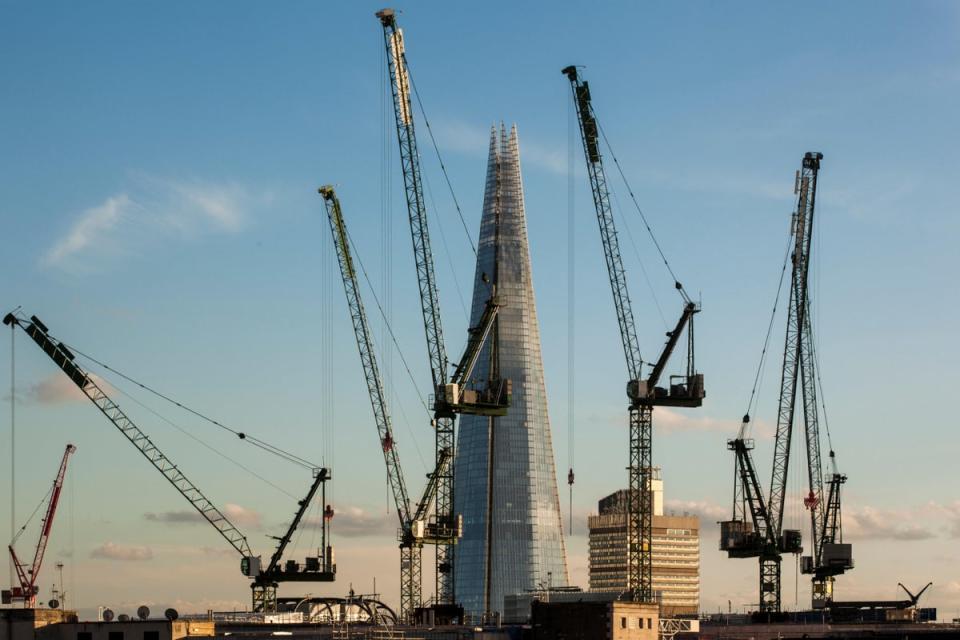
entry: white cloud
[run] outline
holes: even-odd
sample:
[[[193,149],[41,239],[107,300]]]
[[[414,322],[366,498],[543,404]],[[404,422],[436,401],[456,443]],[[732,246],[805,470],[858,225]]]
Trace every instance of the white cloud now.
[[[205,522],[203,518],[199,512],[192,510],[180,510],[178,511],[171,511],[155,513],[156,512],[148,512],[143,515],[145,520],[153,522],[159,522],[167,524],[193,524]]]
[[[26,391],[25,396],[28,401],[46,405],[74,402],[81,402],[87,399],[81,390],[68,378],[62,372],[54,372],[38,382],[30,385]],[[115,389],[96,374],[90,374],[90,378],[109,394]]]
[[[246,508],[236,504],[228,503],[224,506],[223,512],[235,525],[253,528],[260,528],[262,519],[259,513],[251,509]]]
[[[666,407],[658,407],[654,414],[654,426],[663,433],[672,433],[688,431],[726,433],[734,436],[739,430],[741,425],[741,419],[729,419],[683,413]],[[772,425],[762,420],[755,420],[751,421],[753,437],[764,438],[772,437],[775,431]]]
[[[664,506],[664,512],[669,515],[686,515],[697,516],[700,520],[700,525],[701,531],[716,527],[716,523],[730,518],[730,514],[729,509],[704,501],[666,500]]]
[[[45,253],[41,263],[48,265],[59,265],[69,258],[97,244],[120,223],[122,218],[129,215],[134,205],[127,194],[121,193],[110,197],[100,205],[84,210],[65,236],[52,245]]]
[[[96,548],[91,552],[90,557],[96,559],[104,559],[122,561],[146,561],[153,559],[153,552],[149,547],[143,546],[117,544],[109,541]]]
[[[910,541],[925,540],[935,537],[933,530],[919,520],[920,514],[915,510],[897,510],[879,509],[867,506],[851,509],[844,509],[843,518],[844,537],[852,539],[864,539]]]
[[[64,236],[54,241],[41,257],[41,265],[67,269],[88,268],[93,260],[102,260],[105,255],[143,251],[163,242],[196,238],[206,234],[237,233],[246,227],[252,209],[269,201],[269,194],[253,195],[238,184],[171,180],[140,174],[133,177],[128,189],[109,197],[100,205],[84,210]]]
[[[356,537],[379,536],[389,537],[394,536],[399,526],[399,520],[394,512],[371,512],[356,506],[349,506],[336,509],[332,524],[332,528],[338,537],[352,538]],[[319,528],[321,524],[321,517],[317,516],[304,519],[304,526],[311,528]]]

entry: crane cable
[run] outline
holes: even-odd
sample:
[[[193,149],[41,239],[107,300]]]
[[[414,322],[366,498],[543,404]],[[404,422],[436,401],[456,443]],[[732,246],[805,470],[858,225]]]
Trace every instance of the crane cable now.
[[[643,211],[640,206],[620,164],[607,137],[604,129],[598,119],[597,125],[606,146],[610,153],[617,170],[627,189],[631,199],[649,235],[671,277],[673,278],[675,286],[681,296],[688,304],[691,300],[674,272],[661,247]]]
[[[67,346],[70,350],[129,382],[158,397],[186,411],[203,420],[235,435],[240,439],[245,441],[284,460],[308,469],[315,469],[319,466],[294,454],[279,448],[253,436],[227,426],[220,422],[201,413],[142,383],[83,352],[72,345],[60,341],[60,344]],[[121,391],[136,402],[133,398]]]
[[[477,256],[477,249],[474,244],[455,193],[445,165],[443,161],[427,115],[423,106],[422,101],[407,60],[405,51],[403,54],[403,64],[406,69],[408,78],[417,102],[420,112],[425,124],[433,147],[452,198],[463,228],[471,248],[475,257]]]
[[[749,417],[754,407],[759,387],[762,381],[762,373],[765,368],[765,364],[775,319],[780,300],[787,267],[790,257],[790,249],[792,234],[788,234],[787,246],[781,271],[777,290],[763,346],[754,379],[753,385],[745,414],[745,420],[744,425],[741,429],[741,438],[746,434],[743,432]]]
[[[280,492],[295,500],[300,499],[284,489],[240,462],[228,456],[218,449],[191,433],[186,429],[158,412],[130,394],[115,385],[110,385],[122,395],[167,424],[219,457],[227,461]]]
[[[356,245],[348,230],[346,234],[352,249],[352,254],[358,264],[379,311],[384,320],[390,335],[392,341],[397,350],[406,371],[425,411],[429,414],[430,410],[418,386],[407,361],[400,347],[395,334],[390,324],[387,320],[384,310],[382,306],[363,263],[356,249]]]
[[[26,521],[20,528],[12,538],[10,544],[11,548],[15,544],[25,531],[40,509],[47,501],[50,497],[53,491],[52,485],[51,487],[37,505],[36,507]]]

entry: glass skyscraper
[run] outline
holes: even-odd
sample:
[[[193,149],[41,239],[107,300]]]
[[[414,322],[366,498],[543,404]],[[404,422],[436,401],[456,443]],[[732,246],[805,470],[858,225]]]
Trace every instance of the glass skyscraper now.
[[[500,377],[512,380],[512,403],[505,417],[464,416],[460,421],[455,478],[455,511],[463,516],[463,537],[455,549],[455,594],[469,615],[503,611],[504,596],[543,586],[569,584],[560,509],[529,252],[516,127],[492,129],[472,304],[471,326],[477,325],[494,283],[500,304],[498,327]],[[473,374],[476,380],[488,378],[491,342],[488,338]]]

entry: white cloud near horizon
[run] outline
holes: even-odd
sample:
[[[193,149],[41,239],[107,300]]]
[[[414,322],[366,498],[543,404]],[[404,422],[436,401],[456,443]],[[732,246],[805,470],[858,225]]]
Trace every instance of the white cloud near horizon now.
[[[124,254],[162,241],[190,239],[209,234],[236,233],[243,230],[249,222],[251,209],[271,198],[267,195],[255,196],[238,184],[172,180],[140,174],[134,176],[128,189],[108,197],[101,204],[85,209],[78,214],[69,229],[41,255],[40,265],[50,268],[72,269],[89,266],[92,259],[106,255]]]
[[[153,551],[149,547],[136,545],[124,545],[108,541],[92,550],[90,554],[90,558],[123,561],[146,561],[153,559]]]

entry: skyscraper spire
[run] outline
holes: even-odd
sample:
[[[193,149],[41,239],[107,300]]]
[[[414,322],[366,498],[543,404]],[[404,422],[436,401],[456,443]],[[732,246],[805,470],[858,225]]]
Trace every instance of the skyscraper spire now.
[[[476,325],[490,296],[496,294],[501,305],[495,335],[485,345],[473,374],[479,379],[486,378],[498,361],[502,378],[513,380],[512,403],[506,417],[465,416],[460,424],[456,463],[455,510],[464,518],[464,535],[458,547],[455,580],[457,597],[469,614],[503,611],[504,596],[545,585],[567,585],[568,577],[550,425],[549,421],[527,233],[516,126],[508,132],[504,125],[492,129],[472,305],[471,325]],[[493,358],[492,347],[498,350],[498,358]]]

